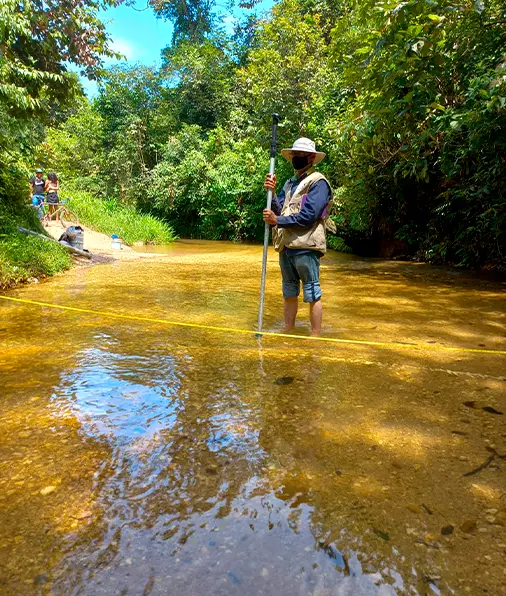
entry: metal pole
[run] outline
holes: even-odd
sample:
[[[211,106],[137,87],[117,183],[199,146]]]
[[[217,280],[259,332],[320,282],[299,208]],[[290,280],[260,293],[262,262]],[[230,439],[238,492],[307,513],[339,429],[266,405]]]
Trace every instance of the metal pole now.
[[[264,238],[261,279],[260,300],[258,320],[258,332],[262,331],[265,290],[266,272],[268,246],[270,229],[269,224],[265,223]],[[275,170],[275,164],[277,137],[277,130],[280,117],[277,113],[272,114],[273,121],[272,126],[272,132],[270,154],[270,161],[269,174],[273,175]],[[272,201],[272,191],[270,188],[267,192],[267,200],[266,209],[271,209]]]

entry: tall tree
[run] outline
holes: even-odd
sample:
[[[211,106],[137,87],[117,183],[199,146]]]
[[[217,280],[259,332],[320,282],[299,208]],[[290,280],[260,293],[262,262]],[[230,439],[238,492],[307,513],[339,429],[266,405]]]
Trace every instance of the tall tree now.
[[[73,65],[85,76],[96,78],[100,71],[103,56],[117,56],[108,45],[109,38],[104,26],[98,17],[98,11],[105,7],[117,5],[119,0],[24,0],[0,0],[0,101],[14,114],[21,116],[36,112],[49,113],[49,101],[63,101],[77,86],[76,77],[69,72],[69,64]]]
[[[214,0],[150,0],[151,5],[158,16],[172,21],[174,26],[173,43],[177,43],[185,39],[197,42],[201,41],[212,31],[216,21],[214,10]]]

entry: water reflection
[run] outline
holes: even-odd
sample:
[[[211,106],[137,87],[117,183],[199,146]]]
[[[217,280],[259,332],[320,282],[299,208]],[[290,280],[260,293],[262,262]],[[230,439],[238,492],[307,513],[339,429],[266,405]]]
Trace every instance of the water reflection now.
[[[4,507],[0,527],[0,580],[6,593],[103,594],[196,594],[357,595],[424,594],[504,593],[501,564],[504,547],[504,472],[500,458],[474,476],[463,476],[488,458],[487,446],[504,453],[503,420],[483,407],[504,411],[504,384],[497,361],[431,353],[382,352],[363,346],[331,347],[279,339],[256,342],[254,338],[143,324],[15,306],[4,310],[7,333],[0,337],[4,387],[0,420]],[[231,249],[229,262],[212,245],[200,255],[178,246],[178,263],[124,263],[114,268],[116,286],[110,287],[110,265],[76,275],[83,308],[99,302],[102,309],[170,318],[177,314],[177,301],[184,293],[192,317],[212,315],[232,326],[247,326],[240,318],[253,316],[255,284],[234,288],[246,314],[227,305],[227,292],[210,281],[217,257],[242,279],[236,258],[250,255],[251,247]],[[23,292],[48,301],[74,294],[71,276]],[[487,314],[477,334],[493,327],[497,299],[489,287],[482,308]],[[366,297],[363,316],[356,318],[357,328],[369,330],[378,303]],[[399,279],[404,299],[396,308],[405,313],[421,298]],[[378,272],[369,278],[368,295],[386,291]],[[177,282],[178,294],[166,290],[164,267]],[[348,274],[352,288],[364,271],[357,263]],[[467,321],[444,330],[455,342]],[[201,285],[208,294],[202,305]],[[196,289],[190,280],[199,274]]]

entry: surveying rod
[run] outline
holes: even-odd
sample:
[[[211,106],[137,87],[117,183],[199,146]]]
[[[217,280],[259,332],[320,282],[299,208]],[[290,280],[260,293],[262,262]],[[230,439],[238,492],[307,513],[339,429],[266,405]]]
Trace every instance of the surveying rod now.
[[[265,223],[264,238],[261,279],[260,300],[258,320],[258,332],[262,332],[263,317],[266,273],[267,256],[270,228],[269,224]],[[270,161],[269,174],[273,176],[275,169],[275,163],[277,139],[277,132],[278,124],[281,118],[278,114],[274,113],[272,115],[272,132],[270,154]],[[271,209],[272,199],[272,189],[267,190],[267,202],[266,209]]]

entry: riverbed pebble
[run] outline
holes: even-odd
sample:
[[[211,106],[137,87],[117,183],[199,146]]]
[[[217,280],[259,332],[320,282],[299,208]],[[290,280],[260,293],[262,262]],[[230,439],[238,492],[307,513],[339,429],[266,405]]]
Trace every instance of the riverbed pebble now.
[[[467,533],[473,532],[477,528],[477,524],[475,520],[466,520],[461,524],[460,528],[462,532]]]
[[[57,487],[53,485],[49,485],[51,486],[47,486],[40,490],[40,494],[43,496],[46,496],[56,491]]]

